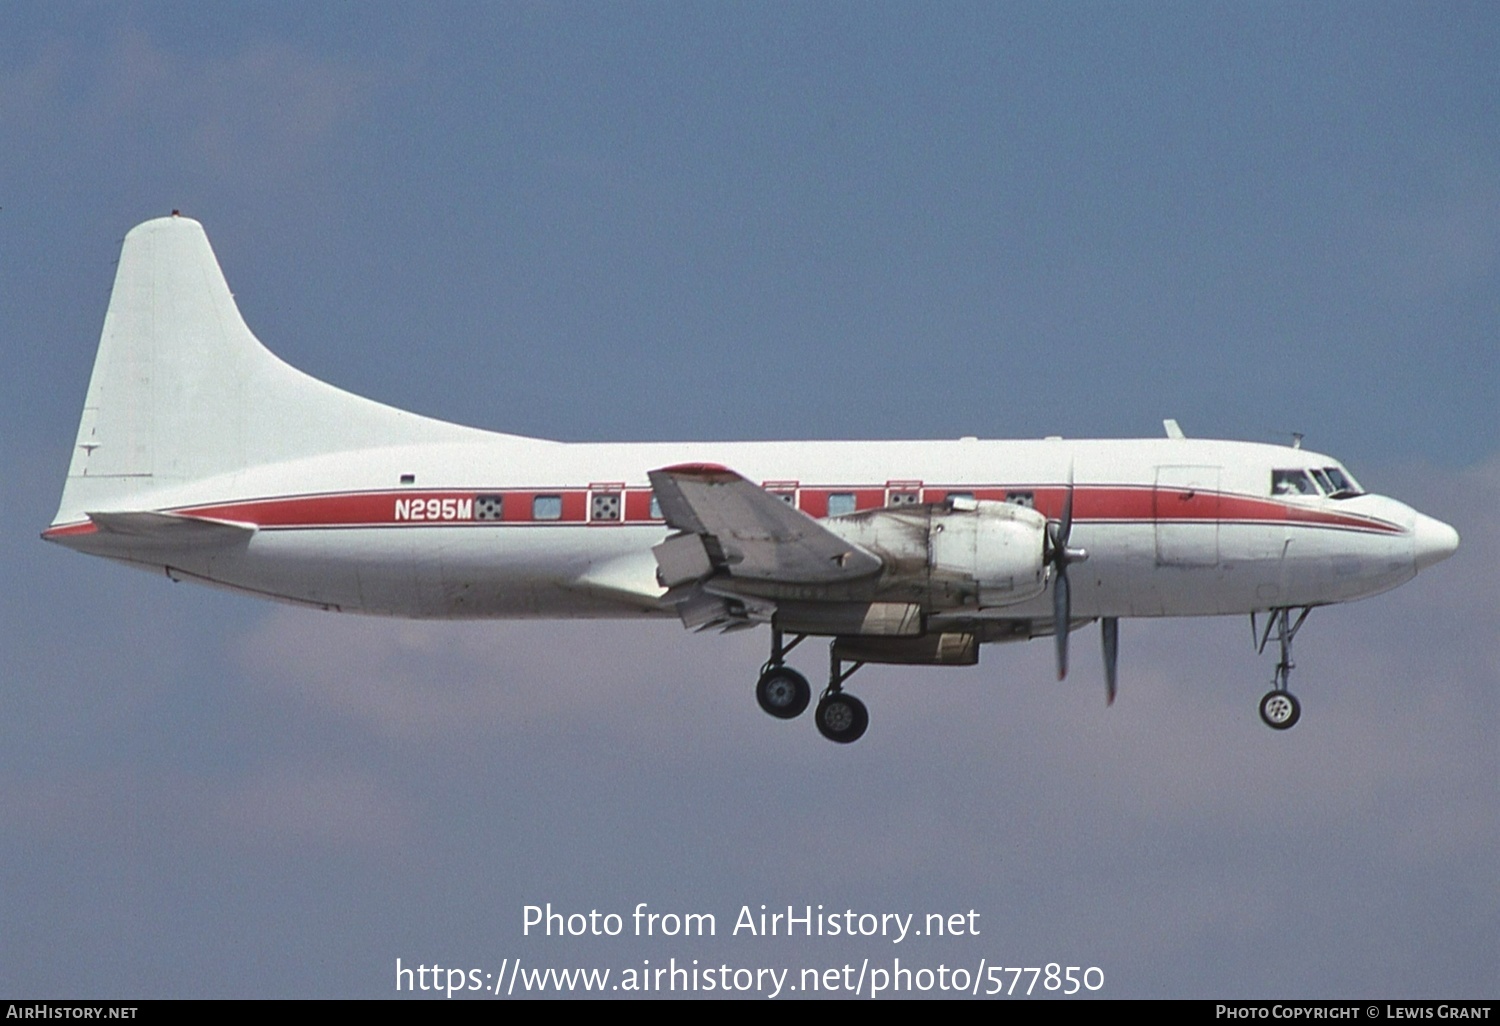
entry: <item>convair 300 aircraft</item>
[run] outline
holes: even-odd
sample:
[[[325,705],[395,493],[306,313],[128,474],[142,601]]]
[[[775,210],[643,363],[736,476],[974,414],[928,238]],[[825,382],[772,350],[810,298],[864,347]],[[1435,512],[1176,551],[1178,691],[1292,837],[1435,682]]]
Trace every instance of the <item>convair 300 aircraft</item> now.
[[[478,430],[418,416],[340,390],[297,371],[266,350],[244,323],[200,224],[177,215],[140,224],[126,238],[59,510],[44,538],[81,551],[236,590],[337,611],[425,618],[677,616],[688,629],[770,627],[771,651],[755,689],[761,707],[787,720],[807,709],[812,689],[785,658],[807,636],[831,637],[829,678],[814,712],[819,732],[838,743],[858,740],[868,725],[867,708],[843,686],[862,664],[974,665],[982,644],[1054,636],[1059,678],[1066,674],[1069,630],[1100,621],[1107,697],[1114,699],[1120,618],[1249,614],[1261,651],[1274,639],[1280,656],[1259,713],[1273,729],[1291,728],[1301,711],[1289,689],[1293,639],[1312,608],[1382,593],[1456,551],[1455,530],[1392,499],[1365,493],[1339,461],[1300,448],[1185,438],[1172,420],[1159,440],[1108,440],[567,444]]]

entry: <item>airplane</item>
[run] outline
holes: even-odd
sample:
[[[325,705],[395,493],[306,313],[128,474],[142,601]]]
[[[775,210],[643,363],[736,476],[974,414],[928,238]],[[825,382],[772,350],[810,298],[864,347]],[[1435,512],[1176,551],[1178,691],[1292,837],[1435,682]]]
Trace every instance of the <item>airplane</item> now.
[[[1052,636],[1059,680],[1067,675],[1069,633],[1093,620],[1100,622],[1106,701],[1115,701],[1120,619],[1248,614],[1259,652],[1275,639],[1279,658],[1259,715],[1274,730],[1292,728],[1302,711],[1290,688],[1293,640],[1314,608],[1386,592],[1457,550],[1456,530],[1389,497],[1366,493],[1338,460],[1294,446],[1187,438],[1173,420],[1153,439],[652,443],[562,443],[449,424],[359,397],[297,371],[267,350],[244,323],[201,224],[177,213],[140,224],[126,235],[59,509],[43,539],[184,580],[333,611],[417,618],[678,617],[689,630],[770,628],[770,653],[754,687],[759,705],[774,718],[795,719],[811,704],[811,686],[786,658],[807,637],[829,637],[829,674],[813,717],[821,735],[844,744],[865,734],[869,711],[843,684],[864,664],[973,666],[982,645]]]

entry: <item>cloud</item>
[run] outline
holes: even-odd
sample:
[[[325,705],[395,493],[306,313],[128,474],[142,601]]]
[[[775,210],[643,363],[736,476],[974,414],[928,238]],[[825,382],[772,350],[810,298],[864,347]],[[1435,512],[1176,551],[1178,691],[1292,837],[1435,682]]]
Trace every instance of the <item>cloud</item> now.
[[[351,62],[332,59],[279,39],[249,41],[223,55],[180,52],[138,28],[114,30],[101,51],[74,39],[53,40],[0,74],[0,125],[10,145],[26,147],[34,160],[37,149],[112,153],[109,167],[117,177],[125,165],[158,175],[177,167],[242,187],[286,178],[336,152],[336,142],[372,96],[375,76]]]
[[[653,733],[680,691],[686,701],[698,688],[719,688],[726,679],[750,681],[763,658],[761,638],[688,636],[676,621],[472,622],[442,623],[321,615],[289,609],[272,612],[240,645],[240,658],[248,673],[287,697],[392,741],[425,741],[440,738],[453,745],[484,744],[486,739],[536,729],[548,722],[576,724],[640,738]]]
[[[197,847],[232,851],[248,845],[285,850],[309,846],[315,850],[358,852],[374,847],[394,851],[412,834],[406,791],[381,779],[367,766],[333,764],[308,752],[268,759],[257,765],[241,766],[237,757],[221,768],[188,767],[181,756],[156,766],[144,760],[111,760],[102,769],[80,764],[60,764],[44,775],[14,770],[0,774],[0,816],[11,826],[11,839],[31,838],[39,851],[53,843],[72,849],[141,842],[145,838],[170,838],[173,850]]]
[[[219,795],[210,820],[218,833],[226,833],[243,841],[285,850],[308,846],[353,851],[375,846],[397,850],[413,836],[412,823],[396,792],[367,772],[316,765],[290,764],[266,767],[238,781],[232,789]]]

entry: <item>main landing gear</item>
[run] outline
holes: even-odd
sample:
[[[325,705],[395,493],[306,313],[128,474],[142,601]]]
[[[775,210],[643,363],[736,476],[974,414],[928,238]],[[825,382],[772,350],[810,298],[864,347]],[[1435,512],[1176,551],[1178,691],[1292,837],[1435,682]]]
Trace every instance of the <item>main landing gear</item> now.
[[[807,708],[811,697],[810,685],[802,674],[784,665],[785,655],[803,641],[807,635],[797,635],[790,645],[784,645],[781,629],[772,624],[772,656],[763,667],[756,686],[756,697],[760,707],[767,713],[782,720],[796,718]]]
[[[772,624],[772,656],[763,667],[756,686],[757,702],[766,713],[781,719],[791,719],[800,715],[811,702],[811,686],[802,674],[785,665],[785,656],[807,637],[801,634],[785,645],[782,630]],[[814,718],[818,730],[825,738],[840,743],[850,743],[859,739],[868,728],[869,716],[863,701],[842,691],[842,683],[862,666],[864,662],[854,662],[846,670],[831,642],[829,682],[816,707]]]
[[[1252,631],[1258,633],[1258,652],[1263,652],[1274,631],[1279,644],[1280,657],[1274,671],[1273,689],[1262,698],[1259,705],[1260,716],[1266,725],[1277,730],[1288,730],[1297,723],[1301,714],[1300,702],[1288,689],[1290,673],[1295,666],[1291,658],[1292,641],[1311,611],[1311,607],[1302,608],[1294,621],[1291,617],[1292,609],[1287,606],[1270,610],[1270,617],[1263,633],[1256,632],[1256,619],[1252,613]]]
[[[811,694],[810,686],[805,677],[793,669],[783,666],[765,668],[757,682],[756,695],[760,707],[769,714],[780,719],[791,719],[800,715],[809,705]]]
[[[815,713],[816,727],[825,738],[838,743],[850,743],[859,739],[865,732],[869,723],[869,715],[864,703],[857,698],[842,691],[842,683],[862,666],[863,662],[853,662],[846,671],[837,653],[835,641],[830,646],[830,676],[828,686],[820,700]]]

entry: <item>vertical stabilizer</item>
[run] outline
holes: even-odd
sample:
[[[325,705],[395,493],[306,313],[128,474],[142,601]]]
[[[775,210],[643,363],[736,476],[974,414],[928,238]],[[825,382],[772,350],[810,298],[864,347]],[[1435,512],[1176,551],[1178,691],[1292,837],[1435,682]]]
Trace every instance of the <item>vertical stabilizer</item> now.
[[[254,466],[359,447],[468,440],[485,433],[408,413],[343,391],[293,369],[265,348],[245,325],[200,223],[177,215],[140,224],[126,236],[56,524],[75,522],[91,511],[127,508],[140,493]]]

